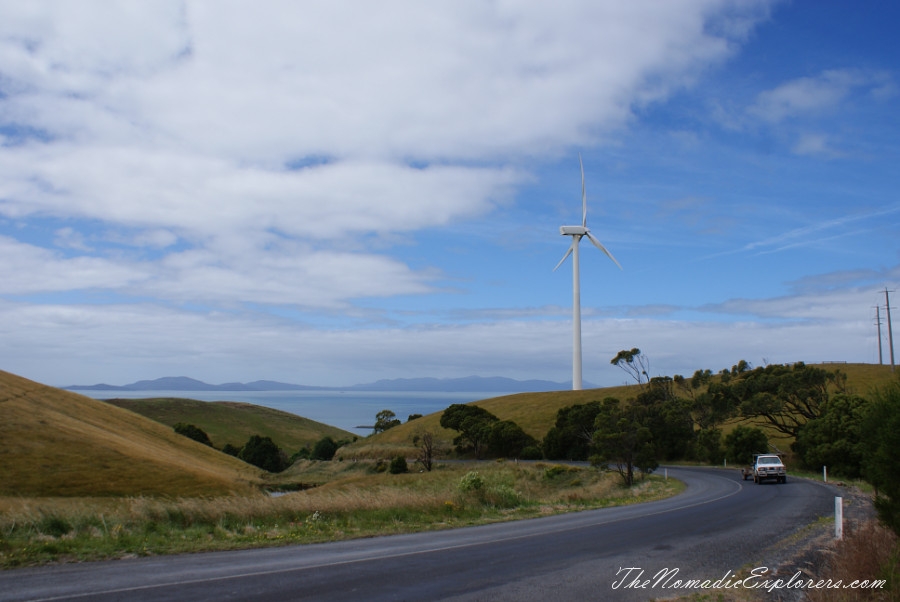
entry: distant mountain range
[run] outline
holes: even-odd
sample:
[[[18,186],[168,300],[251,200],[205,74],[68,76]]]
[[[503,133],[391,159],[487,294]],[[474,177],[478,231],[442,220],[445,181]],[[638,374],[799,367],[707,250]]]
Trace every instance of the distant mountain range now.
[[[187,377],[165,377],[152,380],[143,380],[120,386],[111,385],[103,383],[92,385],[75,385],[63,387],[68,390],[141,391],[292,391],[322,390],[341,391],[418,391],[441,392],[498,392],[507,393],[564,390],[570,388],[570,384],[543,380],[527,380],[523,381],[500,377],[487,377],[472,376],[460,378],[432,378],[390,379],[344,387],[325,387],[302,385],[265,380],[259,380],[247,383],[227,383],[216,385]],[[593,388],[589,383],[584,383],[585,388]]]

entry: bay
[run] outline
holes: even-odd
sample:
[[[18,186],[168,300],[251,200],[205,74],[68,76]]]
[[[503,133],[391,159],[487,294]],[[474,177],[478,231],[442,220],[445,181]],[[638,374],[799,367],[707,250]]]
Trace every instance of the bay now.
[[[225,401],[246,402],[279,410],[343,429],[360,436],[369,435],[377,413],[385,409],[393,411],[402,422],[406,422],[410,414],[426,415],[440,411],[455,403],[466,403],[508,394],[497,392],[372,391],[227,391],[126,391],[86,390],[77,392],[96,399],[126,398],[131,399],[173,397],[194,399],[204,401]]]

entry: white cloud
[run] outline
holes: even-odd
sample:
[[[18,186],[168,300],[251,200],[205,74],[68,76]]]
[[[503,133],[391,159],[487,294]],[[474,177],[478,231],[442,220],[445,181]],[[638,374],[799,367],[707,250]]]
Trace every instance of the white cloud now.
[[[99,223],[105,239],[164,250],[180,240],[204,259],[169,273],[178,256],[164,256],[166,263],[136,269],[155,273],[152,284],[165,296],[214,299],[214,291],[228,290],[227,300],[284,303],[294,294],[298,303],[342,302],[360,296],[432,290],[395,259],[368,253],[366,236],[412,232],[484,215],[508,200],[529,174],[497,165],[591,141],[600,132],[622,126],[634,105],[659,99],[732,53],[732,41],[746,35],[747,24],[765,16],[766,3],[684,2],[572,2],[550,6],[539,3],[291,2],[156,2],[152,3],[50,2],[7,4],[0,9],[0,124],[8,123],[7,145],[0,147],[0,214],[21,220],[40,215],[66,219],[66,245],[98,265],[110,262],[89,252]],[[362,272],[388,279],[376,286],[359,284]],[[339,272],[318,274],[311,265],[339,265]],[[285,251],[307,253],[300,260]]]
[[[802,117],[821,112],[834,110],[855,90],[862,87],[870,87],[877,82],[871,75],[852,69],[827,70],[814,77],[804,77],[786,82],[773,89],[760,93],[754,105],[747,109],[749,113],[771,123],[777,123],[793,117]]]
[[[142,267],[96,257],[66,257],[61,254],[32,245],[25,244],[4,236],[0,236],[0,280],[0,294],[11,295],[95,289],[113,289],[123,287],[147,279],[149,275]]]
[[[801,135],[795,144],[792,150],[795,154],[811,156],[820,156],[828,158],[832,158],[840,156],[839,152],[830,146],[828,136],[821,134],[813,134],[810,133]]]

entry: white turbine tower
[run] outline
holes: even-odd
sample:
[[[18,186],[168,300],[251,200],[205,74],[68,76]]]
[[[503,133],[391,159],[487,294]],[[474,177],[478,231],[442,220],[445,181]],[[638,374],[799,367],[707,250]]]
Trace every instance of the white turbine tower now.
[[[557,270],[571,253],[573,257],[573,371],[572,386],[573,390],[582,390],[582,355],[581,332],[580,288],[579,265],[579,244],[582,238],[586,237],[599,249],[604,253],[621,269],[621,265],[613,256],[590,232],[586,225],[587,208],[586,203],[585,180],[582,160],[579,153],[579,162],[581,167],[582,189],[582,221],[581,226],[560,226],[560,235],[572,236],[572,243],[564,256],[553,270]]]

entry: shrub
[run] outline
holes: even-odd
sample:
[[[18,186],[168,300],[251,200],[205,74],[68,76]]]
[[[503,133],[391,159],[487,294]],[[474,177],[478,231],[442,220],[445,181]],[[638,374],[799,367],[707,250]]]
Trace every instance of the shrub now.
[[[752,464],[754,454],[765,453],[768,448],[768,439],[764,432],[758,428],[739,425],[730,433],[726,436],[725,441],[728,456],[734,463]]]
[[[484,485],[484,478],[476,471],[470,471],[461,478],[458,484],[458,490],[464,493],[483,490]]]
[[[195,425],[179,422],[174,426],[174,430],[176,433],[189,438],[205,445],[212,447],[212,443],[207,433]]]
[[[392,474],[400,474],[409,472],[408,464],[404,456],[397,456],[391,461],[389,471]]]
[[[315,446],[313,448],[310,458],[316,460],[332,460],[339,446],[329,435],[316,442]]]
[[[244,446],[238,456],[241,460],[270,472],[280,472],[287,467],[287,459],[285,455],[272,440],[270,437],[262,437],[258,435],[253,435]]]
[[[543,454],[540,447],[537,445],[531,445],[523,448],[521,453],[520,458],[524,460],[539,460],[543,459]]]

